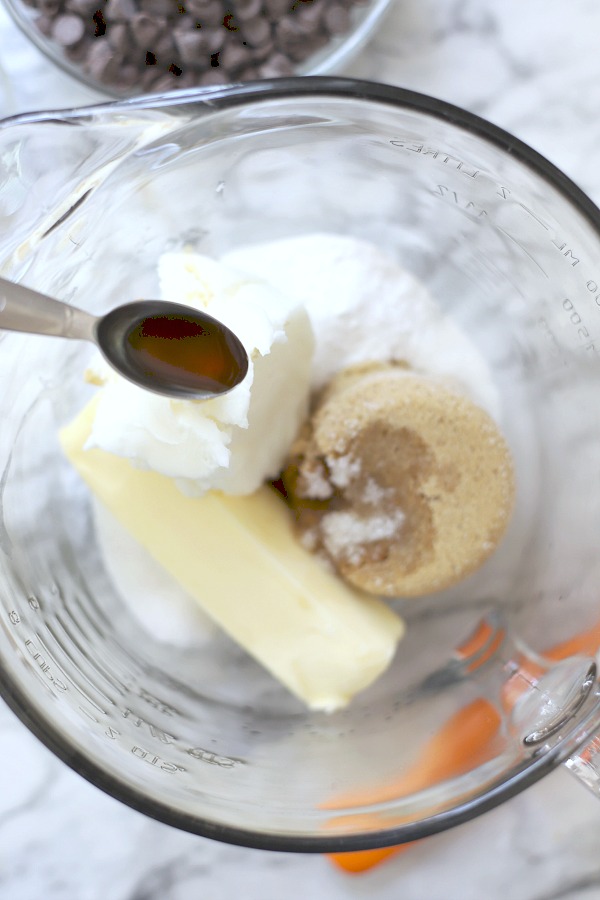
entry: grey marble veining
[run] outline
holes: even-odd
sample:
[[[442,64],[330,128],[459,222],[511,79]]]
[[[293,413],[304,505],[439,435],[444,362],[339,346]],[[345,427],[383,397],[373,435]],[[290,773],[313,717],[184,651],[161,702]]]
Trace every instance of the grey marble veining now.
[[[600,900],[600,803],[562,769],[496,810],[454,830],[429,839],[368,874],[353,878],[336,871],[324,857],[266,853],[215,843],[176,831],[130,810],[94,788],[52,756],[0,702],[0,899],[5,900],[185,900],[195,896],[215,900],[279,900],[380,898],[384,900],[536,900]],[[556,164],[600,203],[600,170],[596,158],[600,137],[600,7],[595,0],[528,0],[398,0],[384,27],[347,73],[436,95],[484,116],[529,143]],[[97,95],[75,84],[43,58],[18,31],[0,7],[0,114],[94,103]]]

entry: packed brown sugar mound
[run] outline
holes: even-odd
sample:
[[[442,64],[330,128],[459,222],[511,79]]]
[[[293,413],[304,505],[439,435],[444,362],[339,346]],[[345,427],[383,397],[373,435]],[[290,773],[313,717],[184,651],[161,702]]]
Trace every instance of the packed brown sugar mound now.
[[[324,390],[309,421],[293,447],[283,479],[290,503],[295,508],[301,540],[309,549],[326,557],[346,580],[368,592],[389,596],[420,596],[451,586],[477,569],[494,551],[508,524],[514,501],[514,478],[510,452],[497,426],[485,411],[435,380],[417,376],[401,366],[375,364],[345,370]]]

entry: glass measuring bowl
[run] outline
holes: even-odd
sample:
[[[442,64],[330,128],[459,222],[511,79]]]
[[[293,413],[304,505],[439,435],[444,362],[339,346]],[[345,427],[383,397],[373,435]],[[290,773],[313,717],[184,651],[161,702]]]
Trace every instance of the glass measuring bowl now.
[[[77,413],[92,391],[81,380],[89,349],[31,336],[1,334],[0,529],[0,687],[8,703],[49,747],[93,783],[146,814],[205,836],[262,848],[324,852],[397,844],[442,830],[495,806],[563,762],[596,785],[594,734],[600,726],[600,697],[593,660],[600,641],[597,446],[600,435],[598,331],[600,327],[600,213],[570,181],[530,149],[484,121],[438,101],[394,88],[339,79],[308,78],[149,98],[86,109],[18,117],[1,124],[0,274],[100,313],[124,298],[157,296],[156,258],[165,250],[190,245],[211,256],[258,240],[328,231],[371,240],[422,280],[445,312],[460,324],[489,361],[501,401],[500,421],[515,458],[518,488],[515,514],[503,544],[483,568],[458,586],[431,597],[395,603],[409,628],[388,673],[336,714],[310,713],[228,640],[214,632],[201,647],[175,651],[140,628],[112,582],[98,547],[90,499],[59,449],[57,430]]]

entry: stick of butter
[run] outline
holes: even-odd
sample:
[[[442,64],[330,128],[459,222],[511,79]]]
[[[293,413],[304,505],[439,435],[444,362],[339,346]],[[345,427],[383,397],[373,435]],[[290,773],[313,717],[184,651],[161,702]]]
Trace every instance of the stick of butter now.
[[[390,664],[405,624],[383,601],[347,586],[319,560],[304,549],[294,535],[292,517],[283,500],[268,486],[249,496],[231,496],[212,492],[200,497],[187,497],[163,474],[134,468],[127,460],[98,449],[84,449],[94,419],[94,400],[60,434],[64,452],[95,495],[222,628],[275,677],[312,709],[331,711],[346,705],[355,694],[370,685]]]

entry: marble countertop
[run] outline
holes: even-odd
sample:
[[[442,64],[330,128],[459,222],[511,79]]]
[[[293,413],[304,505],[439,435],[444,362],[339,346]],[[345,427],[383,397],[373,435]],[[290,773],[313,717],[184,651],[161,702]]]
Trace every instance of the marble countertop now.
[[[0,701],[0,899],[11,900],[178,900],[192,896],[223,900],[239,896],[247,900],[374,898],[378,900],[497,900],[598,900],[600,896],[600,857],[596,828],[600,829],[600,803],[562,769],[482,818],[432,838],[365,875],[353,877],[338,872],[324,857],[269,853],[219,844],[171,829],[125,807],[94,788],[51,755]],[[411,0],[398,0],[381,31],[346,73],[403,86],[449,100],[483,116],[517,135],[554,162],[600,204],[600,170],[596,158],[600,140],[600,5],[594,0]],[[31,46],[0,7],[0,115],[45,108],[74,106],[96,101],[97,95],[74,83]]]

